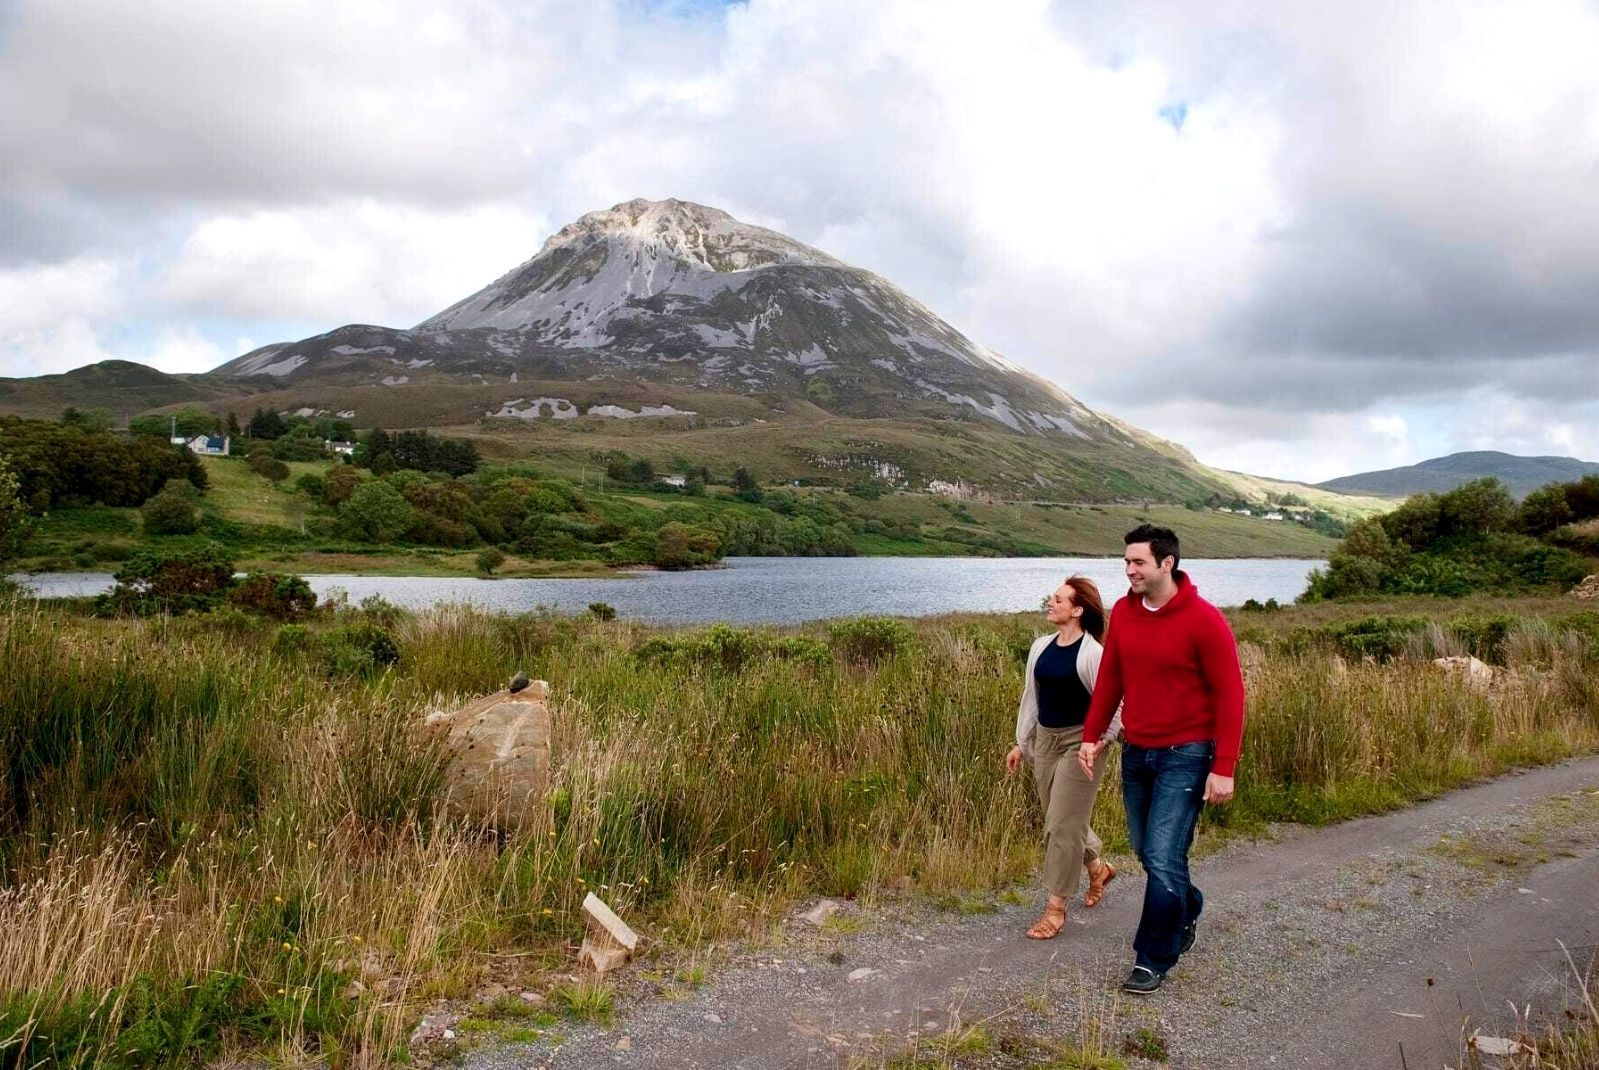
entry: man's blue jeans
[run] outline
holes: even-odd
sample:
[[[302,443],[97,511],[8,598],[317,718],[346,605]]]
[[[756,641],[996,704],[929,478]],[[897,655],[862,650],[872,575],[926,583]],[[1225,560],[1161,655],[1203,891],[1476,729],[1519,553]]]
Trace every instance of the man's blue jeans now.
[[[1147,875],[1142,914],[1133,945],[1137,963],[1163,975],[1176,964],[1186,928],[1199,919],[1204,897],[1190,882],[1188,853],[1203,803],[1204,790],[1214,755],[1213,742],[1196,742],[1161,748],[1144,748],[1124,742],[1122,761],[1122,779],[1129,840]]]

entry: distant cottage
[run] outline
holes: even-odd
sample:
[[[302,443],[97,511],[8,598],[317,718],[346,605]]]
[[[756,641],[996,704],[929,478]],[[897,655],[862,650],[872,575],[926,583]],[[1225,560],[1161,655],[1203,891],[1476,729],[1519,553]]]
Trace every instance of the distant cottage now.
[[[346,441],[324,440],[325,450],[338,454],[347,456],[352,455],[356,448],[356,444],[352,442]]]
[[[194,453],[205,456],[227,456],[230,452],[230,438],[223,436],[199,435],[185,441],[180,438],[174,438],[174,444],[183,444]]]

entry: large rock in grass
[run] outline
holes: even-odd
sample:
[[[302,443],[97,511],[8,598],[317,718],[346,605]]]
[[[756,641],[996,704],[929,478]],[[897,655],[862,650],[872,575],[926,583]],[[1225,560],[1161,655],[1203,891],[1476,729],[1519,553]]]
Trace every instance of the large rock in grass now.
[[[1495,669],[1473,656],[1459,655],[1435,658],[1433,664],[1448,674],[1463,679],[1475,688],[1486,688],[1494,683],[1496,674]]]
[[[541,679],[515,692],[501,691],[478,699],[451,712],[431,712],[425,721],[429,730],[444,735],[452,755],[446,801],[452,815],[495,828],[514,829],[541,803],[548,787],[550,718],[547,702],[550,685]]]
[[[1571,596],[1579,600],[1586,601],[1599,600],[1599,573],[1588,576],[1569,592]]]

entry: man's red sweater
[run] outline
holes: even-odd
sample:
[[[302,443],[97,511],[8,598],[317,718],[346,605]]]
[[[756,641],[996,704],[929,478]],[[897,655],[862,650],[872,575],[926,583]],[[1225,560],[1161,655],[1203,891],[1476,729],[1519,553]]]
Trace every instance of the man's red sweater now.
[[[1122,705],[1124,731],[1130,744],[1151,748],[1213,740],[1216,748],[1211,772],[1232,777],[1240,751],[1244,719],[1244,691],[1236,644],[1227,620],[1213,605],[1201,598],[1186,573],[1177,570],[1177,593],[1156,611],[1146,608],[1142,596],[1130,592],[1112,608],[1104,650],[1083,731],[1083,739],[1097,739],[1108,728],[1119,701]]]

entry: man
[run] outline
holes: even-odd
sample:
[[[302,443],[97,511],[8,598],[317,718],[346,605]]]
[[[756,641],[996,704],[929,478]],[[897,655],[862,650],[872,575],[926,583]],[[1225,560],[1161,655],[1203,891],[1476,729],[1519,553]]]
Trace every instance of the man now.
[[[1171,530],[1145,524],[1126,534],[1124,559],[1131,590],[1112,609],[1099,675],[1081,738],[1098,741],[1121,702],[1124,734],[1122,780],[1129,839],[1147,875],[1142,914],[1133,944],[1137,961],[1121,988],[1144,995],[1158,990],[1166,974],[1195,941],[1203,897],[1190,881],[1188,853],[1202,805],[1226,803],[1232,796],[1244,721],[1244,692],[1236,645],[1227,621],[1180,569],[1179,538]],[[1102,743],[1082,743],[1078,760],[1090,777]]]

